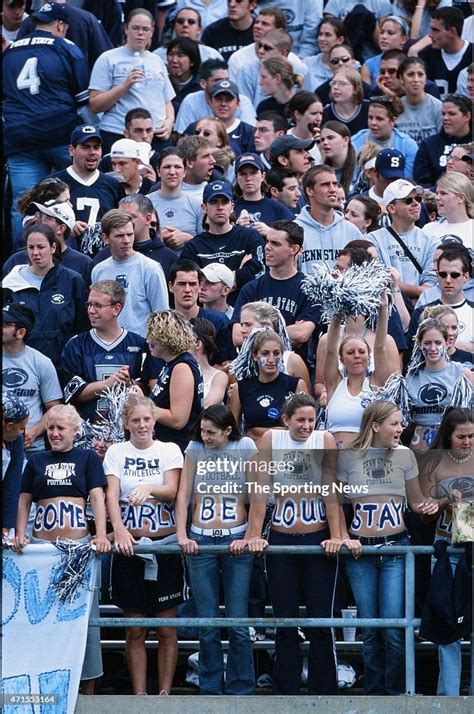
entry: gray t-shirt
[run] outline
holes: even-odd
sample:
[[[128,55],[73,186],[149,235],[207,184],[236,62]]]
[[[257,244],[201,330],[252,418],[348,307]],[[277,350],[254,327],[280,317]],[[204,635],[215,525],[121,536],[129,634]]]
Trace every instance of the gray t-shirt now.
[[[168,293],[163,270],[159,263],[138,253],[123,261],[117,261],[111,257],[99,263],[93,268],[91,278],[92,282],[109,279],[118,281],[126,290],[127,295],[124,307],[118,318],[119,325],[144,337],[146,336],[146,324],[149,314],[154,311],[168,309],[169,305]]]
[[[122,134],[124,129],[124,118],[128,111],[141,106],[151,112],[154,129],[166,118],[166,102],[171,101],[175,96],[175,92],[170,82],[166,68],[160,57],[153,53],[146,51],[141,53],[139,59],[144,68],[145,78],[141,81],[134,84],[103,114],[100,124],[100,129],[117,134]],[[137,61],[132,50],[125,47],[119,47],[102,53],[95,63],[91,75],[89,89],[105,92],[121,84],[125,80],[136,65]]]
[[[419,104],[415,106],[409,104],[405,96],[400,99],[405,110],[397,119],[396,125],[399,130],[407,134],[419,144],[428,137],[439,132],[442,128],[441,115],[442,102],[431,95],[427,94],[425,99]]]
[[[3,365],[2,370],[3,388],[19,397],[28,407],[30,415],[27,425],[27,430],[36,425],[42,418],[44,413],[43,405],[51,401],[62,400],[62,392],[56,370],[50,359],[37,350],[26,345],[23,351],[14,355],[3,354]],[[36,451],[44,449],[44,440],[40,436],[30,448],[28,452]]]
[[[437,243],[432,239],[428,238],[422,230],[415,226],[411,230],[398,234],[419,263],[423,271],[421,275],[411,260],[391,233],[385,227],[369,233],[366,237],[375,244],[380,258],[386,265],[395,267],[400,273],[402,282],[414,285],[436,285],[436,275],[433,269],[433,261]]]
[[[405,446],[399,446],[395,449],[370,447],[363,455],[353,449],[340,450],[338,454],[338,480],[348,484],[353,490],[350,497],[354,498],[357,494],[356,487],[360,489],[365,486],[366,491],[361,491],[359,495],[364,497],[397,496],[405,497],[405,482],[418,476],[418,469],[416,459],[412,451]]]
[[[155,191],[147,195],[158,213],[161,227],[173,227],[185,232],[190,233],[193,237],[202,231],[202,215],[201,202],[193,198],[190,192],[181,192],[178,196],[172,197],[167,197],[162,195],[161,191]]]

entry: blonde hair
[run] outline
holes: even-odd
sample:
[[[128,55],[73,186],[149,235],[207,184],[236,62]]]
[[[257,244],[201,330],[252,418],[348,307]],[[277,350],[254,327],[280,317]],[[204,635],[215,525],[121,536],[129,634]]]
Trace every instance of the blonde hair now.
[[[279,56],[264,59],[261,66],[274,78],[278,73],[281,77],[282,82],[285,87],[290,90],[296,85],[298,87],[303,87],[304,79],[301,74],[295,74],[291,63],[286,58]]]
[[[440,320],[442,316],[448,314],[456,317],[456,318],[459,323],[458,317],[454,309],[447,305],[437,305],[431,306],[425,308],[422,313],[420,319],[421,322],[430,318]]]
[[[76,408],[72,405],[59,404],[54,406],[46,412],[46,427],[48,427],[49,423],[51,417],[58,416],[64,417],[69,424],[74,427],[77,432],[81,428],[82,420]]]
[[[469,178],[463,174],[456,172],[450,172],[442,175],[437,182],[437,187],[440,187],[454,194],[464,194],[464,202],[467,213],[470,219],[474,217],[474,211],[473,207],[474,201],[474,188]]]
[[[394,403],[384,400],[375,400],[364,411],[358,436],[351,442],[350,447],[359,451],[360,455],[364,455],[368,449],[372,444],[375,433],[371,427],[374,422],[380,425],[388,418],[397,411],[399,411],[399,407]]]
[[[358,158],[358,166],[363,170],[364,164],[376,156],[380,150],[380,146],[372,142],[366,142],[359,153]]]
[[[127,425],[135,408],[142,406],[148,409],[156,422],[158,414],[158,408],[150,398],[142,395],[131,395],[124,404],[122,414],[122,420],[124,428],[128,432]]]
[[[191,328],[181,315],[174,311],[170,310],[164,310],[151,313],[147,320],[147,339],[155,343],[160,348],[167,351],[173,355],[177,355],[188,350],[195,345],[196,339]]]
[[[361,104],[364,98],[364,94],[361,76],[358,71],[351,67],[343,68],[336,71],[334,75],[335,80],[340,74],[347,79],[351,84],[353,88],[353,95],[352,99],[357,105]],[[332,90],[331,92],[331,100],[332,98]]]

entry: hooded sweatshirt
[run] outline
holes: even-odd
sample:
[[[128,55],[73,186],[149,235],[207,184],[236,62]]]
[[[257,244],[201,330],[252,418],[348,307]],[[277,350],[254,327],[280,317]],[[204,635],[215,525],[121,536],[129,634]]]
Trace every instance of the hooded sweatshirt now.
[[[294,221],[304,229],[304,241],[300,267],[305,274],[310,274],[312,263],[324,263],[330,267],[334,266],[337,256],[349,241],[363,237],[358,228],[344,218],[342,212],[335,210],[332,223],[328,226],[323,226],[310,215],[310,206],[305,206]]]

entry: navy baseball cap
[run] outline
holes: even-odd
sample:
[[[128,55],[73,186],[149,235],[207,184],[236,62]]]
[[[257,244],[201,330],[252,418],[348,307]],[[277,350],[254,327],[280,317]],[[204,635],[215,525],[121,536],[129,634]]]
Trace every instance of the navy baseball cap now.
[[[67,24],[71,24],[72,16],[70,9],[70,7],[65,4],[59,3],[45,3],[35,12],[31,13],[31,17],[40,22],[45,23],[49,23],[55,20],[61,20]]]
[[[33,329],[35,321],[34,314],[30,308],[21,304],[8,303],[2,307],[2,319],[3,323],[9,323],[14,324],[19,327],[25,327],[29,332]]]
[[[74,146],[78,144],[82,144],[89,140],[93,138],[98,139],[102,144],[103,140],[99,131],[96,127],[86,124],[77,126],[73,131],[70,140],[70,144]]]
[[[238,157],[235,162],[235,173],[237,173],[242,166],[248,165],[253,166],[261,171],[265,171],[265,167],[260,157],[255,153],[246,152]]]
[[[308,151],[314,146],[315,140],[302,140],[290,134],[287,134],[276,138],[272,143],[270,147],[270,161],[273,163],[278,156],[291,149],[304,149]]]
[[[204,189],[203,196],[203,202],[205,203],[209,202],[213,199],[222,196],[226,198],[230,201],[234,200],[233,199],[232,186],[228,182],[224,181],[214,181],[207,184]]]
[[[393,148],[387,148],[378,152],[375,161],[375,169],[381,174],[383,178],[405,178],[405,157],[403,153]]]
[[[217,82],[212,89],[210,93],[210,97],[214,97],[220,94],[228,94],[233,97],[239,99],[239,89],[235,82],[231,80],[224,79]]]

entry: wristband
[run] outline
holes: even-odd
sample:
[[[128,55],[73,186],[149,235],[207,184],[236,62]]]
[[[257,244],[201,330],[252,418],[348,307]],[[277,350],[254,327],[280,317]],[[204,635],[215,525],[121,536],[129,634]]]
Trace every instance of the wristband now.
[[[392,294],[401,293],[401,290],[399,288],[395,288],[391,290],[391,292]]]

